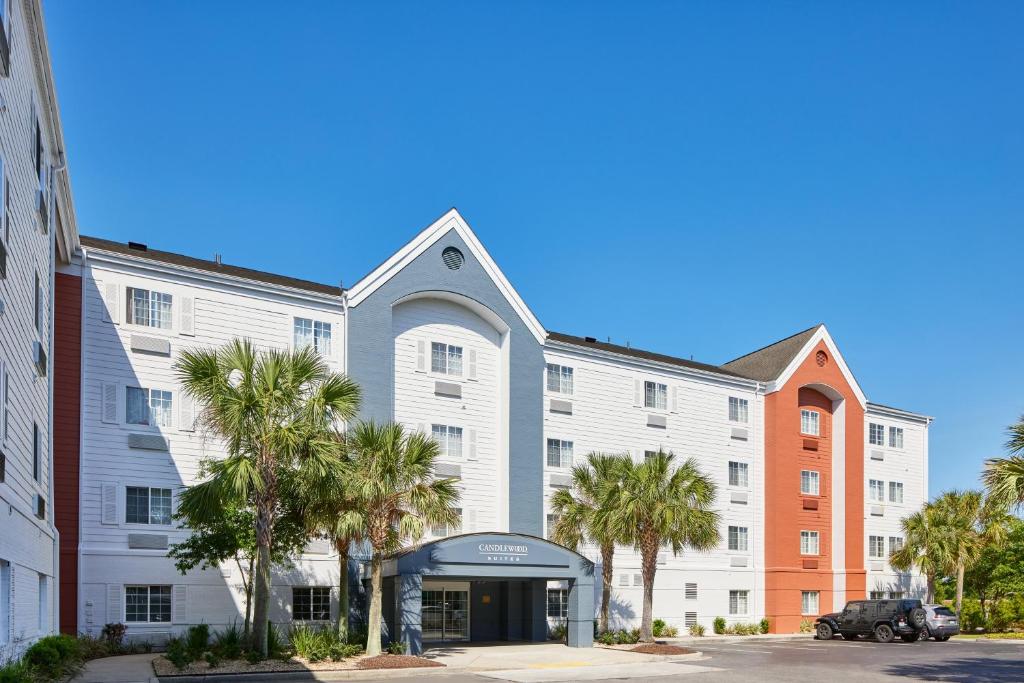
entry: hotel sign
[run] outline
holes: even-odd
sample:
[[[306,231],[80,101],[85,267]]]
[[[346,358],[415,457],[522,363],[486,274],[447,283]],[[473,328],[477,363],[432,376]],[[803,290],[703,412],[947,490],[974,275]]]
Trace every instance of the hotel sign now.
[[[428,547],[428,562],[433,565],[450,565],[505,566],[522,568],[541,567],[564,570],[585,560],[566,548],[538,539],[512,534],[467,534],[432,543]]]
[[[529,556],[529,547],[525,544],[481,543],[477,545],[480,557],[485,559],[486,562],[511,563],[520,563],[528,560]]]

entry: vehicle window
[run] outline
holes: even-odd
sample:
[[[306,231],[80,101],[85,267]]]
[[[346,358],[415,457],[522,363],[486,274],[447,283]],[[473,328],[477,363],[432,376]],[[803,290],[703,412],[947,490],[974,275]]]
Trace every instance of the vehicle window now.
[[[878,612],[878,605],[870,603],[862,603],[862,616],[869,619],[874,618]]]
[[[945,616],[950,617],[955,616],[955,613],[946,607],[938,607],[934,609],[934,613],[939,616]]]

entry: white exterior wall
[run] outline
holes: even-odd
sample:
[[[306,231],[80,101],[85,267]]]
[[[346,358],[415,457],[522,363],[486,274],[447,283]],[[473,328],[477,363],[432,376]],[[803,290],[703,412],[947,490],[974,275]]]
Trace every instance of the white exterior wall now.
[[[864,554],[867,572],[867,590],[869,595],[875,591],[888,593],[903,591],[907,597],[925,597],[926,583],[924,576],[916,572],[909,575],[898,572],[889,565],[887,557],[891,551],[890,537],[902,537],[901,520],[921,508],[928,499],[927,480],[927,445],[928,425],[927,421],[901,416],[897,413],[882,410],[869,406],[864,423],[865,463],[864,490],[865,501],[864,542]],[[872,535],[885,537],[885,559],[871,558],[869,554],[869,539]],[[885,429],[885,446],[869,444],[870,423],[881,424]],[[885,503],[880,503],[871,499],[869,487],[871,479],[885,482]],[[904,491],[902,504],[889,501],[889,485],[891,481],[902,482]],[[890,444],[889,426],[903,428],[903,448],[895,448]]]
[[[571,474],[568,469],[549,467],[546,455],[546,438],[573,441],[574,461],[583,462],[588,452],[629,453],[637,460],[643,459],[645,449],[672,451],[680,460],[693,457],[718,486],[717,509],[721,515],[721,545],[709,553],[686,551],[676,558],[667,550],[664,563],[658,565],[654,590],[654,616],[683,631],[686,613],[696,612],[696,621],[709,629],[718,615],[732,623],[759,621],[764,614],[763,577],[763,404],[753,382],[706,376],[633,361],[622,357],[549,347],[545,354],[547,362],[574,368],[574,389],[572,397],[548,390],[543,382],[545,397],[545,444],[540,454],[545,463],[545,516],[550,512],[550,499],[556,488],[550,485],[552,476]],[[631,548],[619,547],[614,558],[614,587],[610,615],[613,627],[638,626],[642,610],[641,556]],[[655,381],[668,386],[667,410],[657,412],[636,403],[636,382]],[[728,461],[744,462],[749,465],[749,486],[741,489],[728,486]],[[748,527],[748,552],[728,551],[727,532],[730,525]],[[729,422],[728,397],[733,396],[749,401],[748,424]],[[748,614],[729,616],[729,590],[748,590]],[[572,401],[572,415],[550,412],[551,398]],[[647,427],[649,413],[665,417],[667,428]],[[684,596],[685,583],[697,583],[697,600],[687,600]],[[599,564],[600,558],[596,547],[585,548],[583,553]],[[747,429],[747,440],[732,438],[732,428]],[[731,502],[732,492],[747,494],[747,504]],[[599,606],[600,579],[596,588]],[[731,565],[745,560],[746,566]]]
[[[0,505],[4,511],[0,531],[0,560],[10,563],[12,579],[7,613],[0,615],[0,662],[18,653],[38,637],[56,629],[56,531],[53,525],[50,433],[52,277],[55,250],[54,229],[42,224],[36,204],[40,185],[35,166],[35,122],[38,116],[43,129],[44,165],[50,166],[54,145],[45,114],[41,109],[40,80],[33,53],[35,38],[27,20],[28,3],[3,0],[8,14],[7,32],[10,44],[10,76],[0,78],[0,156],[10,198],[6,218],[0,209],[0,238],[7,248],[7,275],[0,283],[0,367],[0,385],[6,373],[9,399],[5,416],[0,413],[0,437],[6,460],[6,478],[0,485]],[[33,424],[39,428],[39,477],[33,477]],[[40,342],[47,358],[45,372],[34,367],[32,346]],[[35,278],[39,278],[42,313],[38,330],[34,324]],[[36,518],[37,495],[45,502],[45,518]],[[46,583],[41,606],[40,575]]]
[[[344,347],[341,299],[276,289],[268,285],[247,285],[160,267],[146,262],[104,257],[102,252],[86,251],[83,328],[80,587],[79,629],[95,632],[108,622],[124,620],[123,585],[173,585],[173,624],[128,624],[128,635],[157,640],[184,624],[203,622],[216,626],[242,620],[245,598],[237,567],[231,566],[178,574],[164,550],[128,549],[129,533],[166,534],[172,545],[186,534],[173,526],[127,525],[125,515],[125,486],[171,488],[175,493],[197,481],[201,459],[223,456],[220,445],[200,431],[190,431],[182,420],[180,391],[172,367],[181,350],[191,347],[216,347],[235,337],[246,337],[263,347],[289,348],[293,342],[293,317],[309,318],[332,324],[332,352],[328,361],[338,371],[342,366]],[[292,570],[276,572],[272,578],[272,621],[289,620],[292,585],[337,586],[337,560],[322,546],[317,554],[306,554]],[[125,386],[171,390],[173,397],[173,425],[159,428],[125,424]],[[171,294],[174,325],[171,331],[126,324],[125,288],[135,287]],[[128,447],[128,434],[158,434],[169,441],[169,451],[143,450]],[[170,356],[131,351],[133,336],[164,340],[170,343]],[[109,383],[117,387],[117,410],[114,422],[104,421],[103,387]],[[183,334],[179,310],[186,297],[194,302],[194,335]],[[109,316],[105,299],[110,284],[118,291],[117,316]],[[103,513],[111,491],[116,491],[116,516]]]

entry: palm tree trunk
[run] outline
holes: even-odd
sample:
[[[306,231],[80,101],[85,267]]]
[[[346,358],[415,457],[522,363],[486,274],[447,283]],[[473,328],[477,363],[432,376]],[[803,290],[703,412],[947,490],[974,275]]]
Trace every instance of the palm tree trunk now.
[[[349,595],[349,575],[348,571],[349,553],[349,544],[348,539],[336,539],[335,545],[338,553],[339,573],[339,606],[337,630],[339,640],[343,643],[348,642]]]
[[[956,607],[956,610],[959,622],[961,616],[963,597],[964,583],[965,567],[962,562],[957,565]]]
[[[935,600],[935,575],[933,571],[926,574],[926,582],[927,603],[934,604]]]
[[[607,632],[608,628],[610,601],[613,579],[613,567],[614,543],[607,543],[601,545],[602,575],[602,591],[599,621],[599,632]]]
[[[380,551],[374,547],[371,562],[371,598],[368,616],[368,632],[366,650],[366,654],[370,656],[379,655],[381,651],[382,589],[382,562]]]
[[[642,617],[640,629],[640,642],[654,642],[653,629],[653,590],[656,568],[658,548],[658,543],[649,541],[642,544],[641,551],[642,572],[643,580],[643,598]]]
[[[244,638],[248,640],[251,634],[252,596],[253,589],[252,580],[254,560],[253,556],[248,557],[248,573],[238,557],[237,554],[235,560],[242,578],[244,594],[245,594],[245,612],[243,632]]]
[[[271,538],[271,504],[265,499],[258,502],[256,529],[257,552],[254,575],[251,580],[254,585],[252,645],[253,650],[265,658],[268,650],[270,560]]]

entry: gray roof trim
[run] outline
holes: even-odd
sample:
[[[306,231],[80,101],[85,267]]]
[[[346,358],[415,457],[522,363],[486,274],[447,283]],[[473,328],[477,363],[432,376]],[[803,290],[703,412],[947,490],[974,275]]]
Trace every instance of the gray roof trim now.
[[[867,407],[867,413],[872,414],[920,422],[927,424],[934,421],[934,417],[872,402],[868,402]]]

